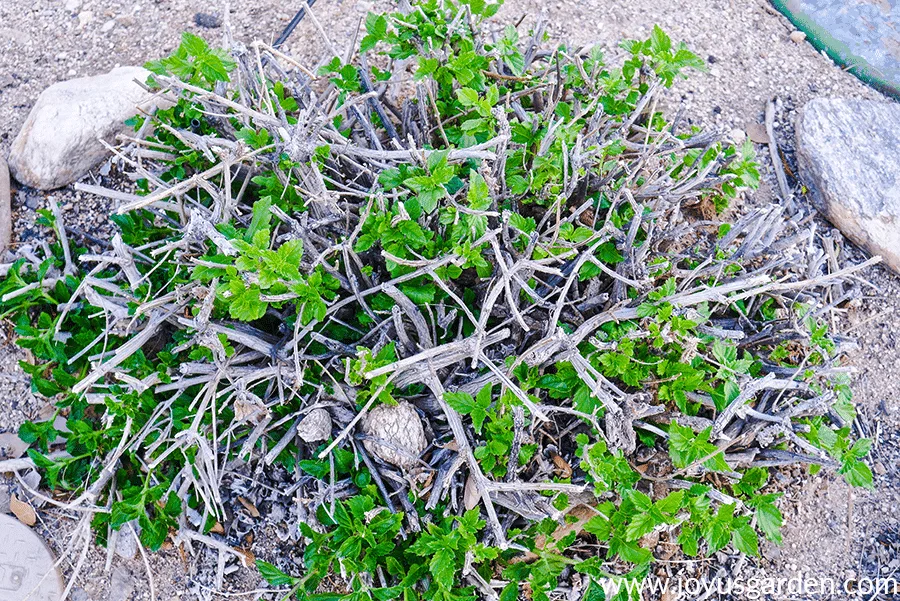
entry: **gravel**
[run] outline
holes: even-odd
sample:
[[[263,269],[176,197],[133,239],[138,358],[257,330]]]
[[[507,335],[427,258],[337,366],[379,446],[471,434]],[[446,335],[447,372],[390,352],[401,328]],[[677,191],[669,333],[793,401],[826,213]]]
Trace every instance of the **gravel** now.
[[[709,61],[709,70],[678,84],[666,99],[670,115],[682,110],[689,123],[725,130],[758,131],[768,99],[778,97],[775,134],[785,156],[791,183],[796,166],[793,156],[793,123],[798,109],[813,96],[840,96],[884,100],[881,95],[840,70],[806,43],[792,41],[790,24],[765,2],[723,0],[508,0],[496,19],[504,23],[521,21],[520,30],[529,29],[538,17],[548,22],[550,34],[580,45],[597,42],[609,53],[621,37],[646,37],[655,23]],[[869,282],[861,308],[848,311],[841,320],[859,339],[860,347],[847,361],[858,369],[854,385],[864,426],[879,437],[871,458],[882,465],[874,492],[851,490],[833,475],[808,476],[799,470],[785,471],[778,479],[794,492],[781,504],[786,520],[784,546],[763,545],[763,558],[742,562],[729,560],[728,567],[740,564],[741,576],[789,577],[795,573],[838,578],[872,576],[898,558],[900,483],[900,280],[879,267],[862,274]],[[215,27],[216,18],[230,22],[236,39],[246,42],[259,38],[271,42],[292,16],[293,6],[274,0],[234,3],[227,19],[223,7],[184,0],[6,0],[0,3],[0,152],[5,153],[40,91],[55,81],[107,71],[116,65],[139,64],[173,50],[185,29],[214,40],[225,30]],[[111,572],[106,570],[106,550],[91,547],[71,598],[95,601],[149,600],[148,577],[140,555],[133,560],[113,559]],[[174,549],[149,557],[158,599],[210,599],[217,569],[217,553],[202,550],[196,559],[186,560]],[[15,430],[22,421],[39,417],[48,408],[30,394],[28,380],[16,364],[27,356],[11,344],[11,325],[0,326],[0,397],[8,401],[0,415],[0,432]],[[340,52],[351,43],[365,11],[386,7],[388,2],[319,0],[314,13]],[[63,209],[67,224],[102,238],[108,203],[67,189],[51,193]],[[255,556],[288,566],[295,549],[278,539],[285,533],[263,515],[251,548]],[[21,242],[34,239],[34,210],[46,205],[46,195],[21,188],[14,193],[14,234]],[[75,516],[45,507],[37,528],[57,552],[64,550]],[[324,46],[309,17],[296,29],[285,48],[301,57],[320,56]],[[757,146],[763,173],[762,188],[745,202],[752,206],[770,201],[777,186],[764,147]],[[229,590],[250,590],[261,584],[254,570],[237,569],[224,577]],[[700,562],[672,566],[674,573],[692,573],[700,568]],[[20,491],[18,483],[0,483],[0,494]],[[847,243],[844,251],[856,262],[864,256]],[[68,572],[81,549],[69,549]],[[269,510],[280,520],[284,508]],[[92,175],[108,185],[115,185],[102,175]]]

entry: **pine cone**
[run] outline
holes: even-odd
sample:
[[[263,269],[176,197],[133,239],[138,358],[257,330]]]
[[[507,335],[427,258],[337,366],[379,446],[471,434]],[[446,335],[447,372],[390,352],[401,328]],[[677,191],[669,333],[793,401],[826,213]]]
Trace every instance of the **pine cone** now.
[[[327,440],[331,436],[332,422],[330,414],[323,408],[316,408],[309,412],[297,426],[297,433],[300,438],[306,442],[309,443]]]
[[[428,447],[422,423],[414,407],[407,402],[403,401],[396,405],[380,405],[371,410],[363,420],[362,429],[363,433],[374,438],[383,440],[404,452],[402,452],[373,440],[364,440],[364,445],[367,451],[377,456],[386,462],[401,468],[410,468],[416,464],[416,458]]]

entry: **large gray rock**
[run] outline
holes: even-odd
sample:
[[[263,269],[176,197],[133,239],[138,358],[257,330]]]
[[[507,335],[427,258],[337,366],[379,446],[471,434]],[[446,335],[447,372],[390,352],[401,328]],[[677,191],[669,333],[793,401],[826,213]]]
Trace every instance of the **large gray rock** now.
[[[900,104],[850,99],[821,99],[811,100],[801,111],[796,127],[798,160],[802,179],[810,187],[812,199],[818,209],[851,240],[871,253],[881,255],[888,266],[900,274]]]
[[[128,129],[124,121],[135,115],[139,106],[146,110],[152,107],[152,98],[135,80],[144,82],[150,73],[141,67],[119,67],[104,75],[75,79],[54,84],[41,93],[22,128],[12,145],[8,162],[12,174],[21,183],[43,190],[58,188],[78,180],[107,156],[107,151],[99,140],[113,142],[116,135]]]

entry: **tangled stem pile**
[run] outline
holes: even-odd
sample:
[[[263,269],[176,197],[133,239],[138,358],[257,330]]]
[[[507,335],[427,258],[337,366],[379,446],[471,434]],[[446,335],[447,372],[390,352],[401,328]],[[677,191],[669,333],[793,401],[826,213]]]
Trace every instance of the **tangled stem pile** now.
[[[749,144],[737,149],[660,112],[662,93],[700,60],[656,28],[649,40],[624,42],[618,54],[605,59],[597,48],[547,47],[542,30],[487,32],[498,4],[429,0],[392,15],[369,15],[359,47],[348,59],[328,56],[313,70],[265,44],[216,50],[189,33],[173,56],[149,64],[152,85],[168,107],[133,119],[136,133],[115,150],[119,166],[136,181],[137,195],[90,185],[80,188],[118,201],[113,239],[100,253],[70,247],[58,213],[46,212],[41,223],[59,234],[57,242],[23,252],[2,283],[0,307],[36,360],[26,366],[38,393],[54,399],[60,420],[27,424],[20,431],[48,487],[74,495],[69,505],[88,509],[100,538],[130,522],[149,548],[200,540],[236,545],[221,492],[223,479],[240,466],[289,471],[303,566],[259,564],[266,578],[302,598],[313,595],[325,577],[340,575],[352,598],[546,598],[561,590],[592,599],[604,577],[641,578],[660,553],[710,554],[729,545],[746,554],[758,554],[758,533],[778,542],[781,519],[768,471],[792,463],[838,470],[854,485],[871,485],[865,438],[853,442],[854,411],[840,354],[842,339],[828,335],[829,311],[854,299],[851,274],[863,266],[840,269],[834,240],[817,232],[808,216],[762,206],[728,226],[716,215],[758,178]]]

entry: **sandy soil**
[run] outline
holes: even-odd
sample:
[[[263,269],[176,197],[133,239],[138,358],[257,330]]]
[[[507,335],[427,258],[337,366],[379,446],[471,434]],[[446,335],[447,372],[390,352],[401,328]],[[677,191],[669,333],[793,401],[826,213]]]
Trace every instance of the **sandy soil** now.
[[[816,96],[882,97],[833,65],[807,44],[790,41],[790,24],[762,0],[553,0],[508,0],[497,19],[527,28],[539,17],[550,23],[550,34],[578,45],[596,42],[611,48],[620,38],[646,36],[655,22],[709,61],[710,69],[678,84],[667,100],[671,111],[683,110],[686,118],[702,127],[746,131],[761,122],[767,99],[778,97],[777,137],[792,166],[794,111]],[[795,493],[781,504],[787,521],[783,547],[765,546],[763,558],[742,565],[741,576],[830,576],[838,581],[900,573],[900,525],[896,511],[900,494],[900,278],[876,267],[864,275],[874,286],[867,288],[864,305],[841,318],[859,340],[860,347],[847,361],[858,368],[855,385],[863,425],[879,437],[872,459],[877,476],[875,492],[853,491],[832,476],[809,477],[797,470],[779,476]],[[193,31],[215,41],[223,29],[203,29],[193,22],[198,10],[222,15],[223,7],[187,0],[6,0],[0,3],[0,152],[5,153],[41,89],[58,80],[100,73],[120,64],[138,64],[173,50],[183,29]],[[150,598],[143,561],[114,559],[110,572],[105,570],[106,551],[93,549],[71,598],[80,601],[121,601]],[[28,381],[15,364],[23,356],[12,346],[8,328],[0,329],[0,432],[14,430],[22,420],[38,416],[43,406],[28,393]],[[214,599],[206,573],[215,568],[215,557],[205,556],[196,564],[187,564],[173,551],[149,558],[159,599]],[[286,23],[298,3],[256,0],[233,4],[229,18],[238,40],[273,39]],[[389,3],[319,0],[314,13],[339,50],[350,44],[365,12]],[[69,222],[88,232],[106,220],[102,204],[70,190],[53,192]],[[44,195],[22,189],[14,195],[15,233],[27,239],[34,211],[46,202]],[[325,46],[309,18],[293,34],[288,49],[303,57],[320,56]],[[60,551],[73,516],[49,510],[42,515],[42,533]],[[747,202],[752,205],[771,201],[774,178],[766,154],[760,151],[765,183]],[[239,569],[225,579],[235,588],[252,588],[260,582],[254,571]],[[259,536],[254,551],[264,557],[279,547]],[[863,254],[846,244],[851,259],[859,260]]]

